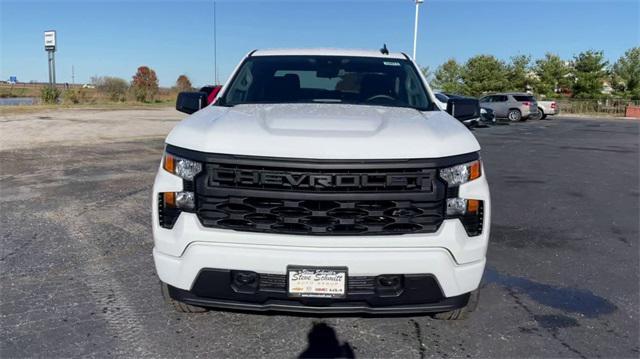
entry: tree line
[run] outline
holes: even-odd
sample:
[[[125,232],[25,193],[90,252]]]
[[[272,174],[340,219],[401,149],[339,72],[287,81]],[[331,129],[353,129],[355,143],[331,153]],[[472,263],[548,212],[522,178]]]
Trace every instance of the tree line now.
[[[123,102],[130,98],[134,99],[139,102],[153,102],[160,89],[158,78],[155,71],[147,66],[140,66],[130,81],[117,77],[108,76],[96,77],[91,77],[91,83],[99,93],[103,94],[108,100],[115,102]],[[71,103],[79,103],[84,101],[82,99],[86,94],[83,89],[68,89],[63,93],[56,87],[44,87],[41,92],[41,98],[46,103],[58,103],[60,96],[64,96],[64,101]],[[192,89],[192,83],[186,75],[180,75],[177,79],[174,88],[178,91],[188,91]]]
[[[159,83],[155,71],[147,66],[139,66],[130,83],[121,78],[108,76],[102,77],[94,77],[91,79],[97,90],[106,94],[111,101],[125,101],[128,93],[132,94],[136,101],[143,102],[149,102],[153,101],[159,90]],[[180,75],[177,79],[174,88],[180,91],[187,91],[192,89],[192,83],[186,75]]]
[[[528,54],[511,57],[509,61],[502,61],[491,55],[477,55],[469,59],[463,64],[451,59],[442,64],[431,74],[428,68],[423,70],[433,87],[447,93],[456,93],[476,97],[487,93],[508,91],[531,92],[543,98],[573,97],[579,99],[597,99],[605,97],[616,97],[640,100],[640,47],[635,47],[630,49],[613,64],[606,61],[603,51],[588,50],[580,53],[569,60],[565,60],[553,53],[548,53],[542,58],[534,60]]]

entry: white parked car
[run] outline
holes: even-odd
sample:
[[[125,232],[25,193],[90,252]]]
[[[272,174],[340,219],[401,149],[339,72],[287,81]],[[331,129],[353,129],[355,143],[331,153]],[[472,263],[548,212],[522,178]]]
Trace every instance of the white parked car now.
[[[251,52],[242,60],[212,106],[206,104],[205,93],[180,93],[176,109],[193,114],[176,126],[167,137],[165,151],[153,187],[153,256],[165,298],[180,311],[195,312],[210,307],[263,311],[270,310],[327,313],[432,313],[441,319],[460,319],[477,304],[478,290],[486,262],[491,210],[488,184],[479,153],[481,147],[466,127],[439,107],[417,65],[403,53],[318,49],[314,50],[260,50]]]

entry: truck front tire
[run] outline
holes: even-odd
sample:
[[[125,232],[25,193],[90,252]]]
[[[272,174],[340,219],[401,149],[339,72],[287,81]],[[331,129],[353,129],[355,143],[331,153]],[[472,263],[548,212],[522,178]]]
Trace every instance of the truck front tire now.
[[[464,307],[454,310],[445,312],[437,313],[433,314],[433,318],[440,320],[463,320],[467,318],[469,314],[473,312],[477,308],[479,300],[479,293],[480,289],[479,288],[470,293],[469,299],[467,303]]]
[[[190,305],[173,299],[170,295],[168,285],[165,283],[161,282],[161,287],[162,295],[166,303],[172,306],[176,311],[184,313],[200,313],[208,311],[207,308]]]

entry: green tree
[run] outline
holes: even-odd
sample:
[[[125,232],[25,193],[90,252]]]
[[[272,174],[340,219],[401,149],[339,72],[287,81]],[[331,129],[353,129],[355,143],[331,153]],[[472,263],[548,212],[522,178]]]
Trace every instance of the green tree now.
[[[192,84],[189,78],[185,75],[181,75],[177,78],[176,83],[176,89],[179,91],[189,91],[193,89]]]
[[[491,55],[477,55],[467,60],[461,73],[461,78],[464,84],[464,91],[467,95],[478,96],[488,92],[496,92],[505,91],[508,87],[507,77],[508,73],[506,65],[501,61]]]
[[[462,81],[462,68],[455,59],[449,59],[448,61],[441,65],[436,69],[432,83],[434,87],[444,92],[451,93],[461,93],[464,89]]]
[[[612,81],[614,89],[622,95],[628,97],[635,99],[640,99],[640,47],[634,47],[625,52],[625,54],[616,61],[612,68]]]
[[[551,97],[555,95],[555,94],[571,87],[570,69],[566,62],[556,55],[551,53],[546,53],[544,59],[538,59],[535,63],[533,70],[538,80],[534,84],[534,91],[539,94]]]
[[[507,67],[507,76],[508,82],[507,89],[514,91],[521,91],[523,92],[529,90],[530,84],[532,83],[530,73],[530,69],[531,57],[528,55],[518,55],[511,58],[511,61]]]
[[[608,78],[607,69],[608,62],[604,59],[604,55],[602,51],[596,51],[590,50],[581,53],[574,57],[573,69],[575,80],[573,84],[573,96],[577,98],[598,98],[602,96],[603,83]]]
[[[158,80],[155,71],[146,66],[140,66],[137,70],[136,74],[133,76],[132,81],[131,87],[134,93],[136,100],[142,102],[153,101],[153,99],[158,92],[159,88]]]

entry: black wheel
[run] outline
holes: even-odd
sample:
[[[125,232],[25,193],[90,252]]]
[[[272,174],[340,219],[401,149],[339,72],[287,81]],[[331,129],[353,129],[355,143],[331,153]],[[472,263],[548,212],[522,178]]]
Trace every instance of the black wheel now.
[[[521,111],[517,109],[512,109],[510,110],[509,111],[507,117],[511,122],[516,122],[521,121],[523,120]]]
[[[470,293],[469,300],[467,304],[463,307],[455,310],[433,314],[433,318],[441,320],[463,320],[467,318],[469,314],[476,310],[479,302],[479,293],[480,289],[479,288],[474,291]]]
[[[546,116],[541,108],[538,108],[538,112],[534,115],[530,115],[530,117],[529,118],[533,120],[543,120]]]
[[[170,297],[169,293],[169,289],[167,284],[161,282],[161,287],[162,295],[166,303],[172,306],[176,311],[184,313],[200,313],[208,311],[208,309],[203,307],[195,306],[187,304],[183,302],[177,301]]]
[[[541,120],[545,120],[547,117],[547,115],[545,114],[543,109],[542,108],[538,108],[539,112],[540,116],[539,114],[539,119]]]

